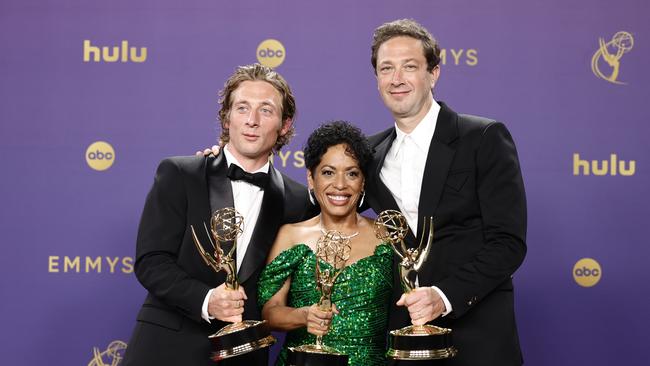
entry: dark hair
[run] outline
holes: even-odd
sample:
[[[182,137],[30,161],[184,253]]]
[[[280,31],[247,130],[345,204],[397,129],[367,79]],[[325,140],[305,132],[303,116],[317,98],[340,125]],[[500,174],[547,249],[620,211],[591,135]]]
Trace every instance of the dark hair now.
[[[282,118],[281,122],[283,126],[287,119],[294,119],[296,112],[296,106],[295,99],[287,82],[279,73],[268,67],[258,64],[251,64],[237,67],[235,71],[224,84],[224,88],[219,93],[219,99],[220,109],[218,113],[218,117],[221,123],[222,130],[220,141],[224,144],[230,141],[229,130],[226,126],[232,106],[232,94],[240,85],[243,81],[265,81],[272,85],[279,93],[282,99]],[[273,148],[273,152],[277,152],[285,145],[286,145],[295,134],[294,124],[284,136],[278,136],[276,143]]]
[[[377,74],[377,55],[379,47],[385,42],[393,38],[402,36],[417,39],[422,42],[423,49],[423,53],[427,61],[427,71],[430,72],[440,63],[440,48],[437,42],[427,29],[413,19],[399,19],[379,26],[374,32],[371,50],[371,64]]]
[[[372,151],[367,139],[360,129],[345,121],[334,121],[323,124],[313,131],[309,137],[304,148],[305,165],[313,174],[315,169],[320,163],[323,156],[330,147],[341,144],[345,144],[347,153],[358,162],[360,168],[364,176],[367,177],[367,169],[368,164],[372,158]]]

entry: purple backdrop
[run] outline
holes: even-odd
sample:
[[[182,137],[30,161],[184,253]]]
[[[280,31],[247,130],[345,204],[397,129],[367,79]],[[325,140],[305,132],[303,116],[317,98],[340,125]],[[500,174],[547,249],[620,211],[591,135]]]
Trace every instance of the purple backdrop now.
[[[236,65],[257,62],[257,46],[266,39],[276,39],[284,46],[284,62],[277,68],[293,86],[298,102],[297,136],[275,164],[300,181],[305,181],[299,153],[308,133],[322,121],[347,118],[371,133],[389,127],[393,121],[379,99],[369,59],[372,30],[383,22],[411,16],[429,28],[445,50],[445,62],[435,96],[460,112],[483,115],[504,121],[514,135],[520,155],[529,203],[528,256],[515,276],[517,317],[526,365],[646,365],[646,330],[650,324],[647,264],[650,254],[643,228],[649,216],[648,135],[650,131],[645,111],[650,85],[648,3],[640,0],[603,1],[429,0],[395,1],[186,1],[0,0],[0,163],[2,167],[0,221],[5,252],[0,258],[0,310],[3,365],[93,365],[110,364],[109,343],[116,350],[128,339],[145,292],[132,274],[136,227],[158,161],[165,156],[189,154],[216,141],[216,93]],[[95,170],[85,161],[89,155],[94,166],[114,162],[106,171]],[[107,141],[113,148],[86,149],[95,141]],[[621,167],[602,169],[613,153]],[[581,258],[592,258],[601,266],[577,264]],[[583,287],[579,283],[598,281],[593,287]]]

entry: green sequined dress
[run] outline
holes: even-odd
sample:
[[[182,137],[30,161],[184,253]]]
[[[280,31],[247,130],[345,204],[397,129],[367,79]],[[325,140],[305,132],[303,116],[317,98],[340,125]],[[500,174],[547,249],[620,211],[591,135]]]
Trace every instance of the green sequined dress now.
[[[332,300],[340,312],[333,318],[329,333],[323,337],[322,343],[348,355],[350,365],[382,365],[386,364],[385,349],[388,309],[391,294],[392,278],[391,270],[392,262],[392,249],[386,244],[381,244],[376,247],[373,255],[364,258],[344,268],[342,272],[337,278],[333,288]],[[316,255],[306,244],[299,244],[282,252],[263,270],[259,280],[259,305],[263,306],[282,286],[287,278],[291,277],[291,283],[287,301],[288,306],[296,308],[313,305],[318,302],[320,295],[316,287],[315,272]],[[275,365],[285,365],[288,347],[315,343],[315,337],[307,332],[305,327],[287,333],[285,344]],[[321,268],[332,268],[329,264],[320,262]]]

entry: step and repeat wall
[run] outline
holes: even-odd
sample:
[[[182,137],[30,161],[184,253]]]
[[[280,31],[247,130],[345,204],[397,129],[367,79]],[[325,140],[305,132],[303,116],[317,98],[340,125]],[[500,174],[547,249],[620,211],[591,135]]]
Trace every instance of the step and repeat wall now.
[[[647,364],[647,330],[650,325],[648,220],[650,216],[649,136],[650,34],[647,2],[639,0],[589,0],[564,1],[471,0],[354,1],[84,0],[0,1],[0,228],[2,234],[0,324],[3,365],[119,365],[145,293],[133,274],[136,232],[142,207],[158,162],[166,156],[191,154],[216,142],[219,132],[217,120],[217,93],[237,65],[259,62],[276,68],[290,83],[298,99],[297,137],[273,160],[276,166],[299,181],[306,181],[302,148],[309,133],[323,121],[346,118],[370,134],[392,126],[392,117],[380,101],[370,59],[371,32],[383,22],[412,17],[427,27],[442,45],[442,71],[434,96],[459,112],[486,116],[505,122],[517,142],[528,198],[528,255],[515,275],[516,313],[526,365],[638,365]]]

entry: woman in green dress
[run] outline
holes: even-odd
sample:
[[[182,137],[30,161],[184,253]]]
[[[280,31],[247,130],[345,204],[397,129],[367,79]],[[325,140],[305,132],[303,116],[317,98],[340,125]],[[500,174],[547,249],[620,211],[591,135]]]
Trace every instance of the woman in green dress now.
[[[286,225],[281,228],[269,255],[268,265],[262,272],[259,282],[259,300],[263,318],[268,321],[272,329],[287,332],[285,344],[275,365],[286,364],[287,348],[314,343],[317,335],[323,335],[323,344],[348,355],[350,365],[385,365],[385,346],[388,306],[390,299],[392,280],[392,249],[376,238],[373,229],[373,220],[359,215],[356,208],[362,204],[367,163],[373,157],[367,141],[360,130],[345,122],[338,121],[320,126],[311,134],[304,150],[310,196],[321,209],[321,214],[304,222]],[[337,230],[350,240],[350,254],[345,267],[337,278],[332,290],[333,312],[320,311],[317,305],[320,297],[315,278],[316,246],[318,240],[327,230]],[[330,265],[319,262],[322,268]]]

